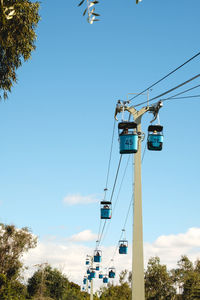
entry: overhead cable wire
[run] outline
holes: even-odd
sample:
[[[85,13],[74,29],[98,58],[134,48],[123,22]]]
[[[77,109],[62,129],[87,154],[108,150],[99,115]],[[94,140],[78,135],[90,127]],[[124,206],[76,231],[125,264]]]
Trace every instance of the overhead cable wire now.
[[[126,226],[126,225],[129,215],[132,203],[133,203],[133,193],[131,199],[131,200],[129,204],[128,210],[126,216],[123,228],[124,231]],[[117,243],[116,247],[114,251],[114,253],[111,259],[110,259],[108,267],[109,267],[109,266],[111,262],[112,261],[113,261],[118,249],[118,244],[120,240],[121,240],[123,235],[123,230],[120,235],[119,240]]]
[[[134,193],[132,193],[132,195],[131,199],[129,203],[128,209],[125,219],[123,227],[123,229],[121,230],[125,230],[128,219],[130,213],[131,205],[133,204],[134,200]],[[114,258],[118,249],[118,243],[117,243],[114,253],[111,259],[110,259],[109,264],[109,266],[111,262]],[[141,160],[143,164],[144,157],[146,152],[147,145],[147,142],[146,142],[144,150],[142,156],[142,160]],[[122,231],[120,237],[119,238],[120,241],[123,235],[123,231]]]
[[[173,99],[177,96],[179,96],[188,92],[189,91],[193,90],[200,87],[200,83],[199,85],[197,85],[193,87],[188,89],[176,94],[171,96],[167,98],[161,99],[161,101],[166,101],[172,99]],[[188,98],[193,97],[197,97],[200,95],[196,95],[192,96],[187,96]],[[186,98],[184,97],[180,97],[180,99],[182,98]]]
[[[122,154],[121,153],[120,157],[117,170],[115,178],[113,187],[110,199],[111,204],[112,203],[112,199],[114,194],[116,184],[118,176],[121,163],[122,158]],[[100,236],[98,240],[98,246],[100,246],[101,241],[105,227],[106,223],[106,220],[105,220]]]
[[[114,183],[110,199],[110,202],[112,202],[112,200],[114,193],[115,188],[118,176],[121,163],[122,158],[122,154],[121,153],[120,157],[117,170]],[[100,246],[101,241],[105,227],[106,223],[107,220],[105,220],[101,233],[101,234],[98,240],[98,246]]]
[[[148,101],[149,102],[153,101],[173,91],[179,88],[192,81],[198,78],[199,76],[200,78],[200,74],[199,74],[195,75],[195,76],[180,84],[174,87],[169,90],[168,90],[165,92],[164,92],[161,94],[149,100]],[[147,101],[145,101],[143,102],[142,102],[136,105],[133,106],[136,107],[137,107],[147,103]]]
[[[116,199],[114,206],[112,210],[112,215],[113,217],[114,212],[116,208],[117,202],[118,204],[119,197],[121,190],[124,180],[128,165],[130,160],[130,156],[129,155],[127,162],[122,178],[118,193]],[[113,218],[109,221],[107,228],[106,227],[106,231],[103,238],[102,243],[104,242],[106,236],[112,220]]]
[[[177,99],[182,99],[195,98],[200,98],[200,95],[190,95],[192,96],[178,97],[174,97],[162,100],[164,102],[165,101]]]
[[[134,196],[132,193],[131,201],[130,201],[127,213],[124,223],[123,229],[127,228],[126,227],[126,224],[129,216],[131,205],[133,202],[133,196]]]
[[[191,96],[176,97],[170,97],[165,99],[161,99],[162,102],[167,101],[178,100],[185,99],[196,98],[200,98],[200,95],[189,95]],[[151,105],[157,104],[157,102],[156,102]]]
[[[116,207],[119,197],[121,190],[124,180],[128,166],[130,159],[130,155],[127,160],[127,161],[124,172],[122,178],[118,193],[116,199],[115,204],[113,210],[113,214],[114,212]]]
[[[147,143],[146,141],[145,146],[142,157],[142,164],[143,162],[146,151],[147,147]]]
[[[199,87],[200,87],[200,83],[199,85],[197,85],[193,87],[183,91],[179,93],[169,97],[169,98],[166,99],[172,98],[176,96],[178,96],[187,92],[195,89]]]
[[[111,196],[110,198],[110,202],[112,202],[112,200],[114,193],[117,180],[118,176],[121,163],[122,158],[122,154],[121,153],[118,166],[116,174],[114,183]]]
[[[199,85],[197,85],[191,88],[185,90],[181,92],[171,96],[170,97],[161,99],[162,102],[173,99],[180,99],[195,97],[199,97],[199,95],[192,95],[184,97],[178,97],[176,98],[176,96],[179,96],[188,92],[189,91],[193,90],[200,87],[200,83]]]
[[[184,66],[200,55],[200,52],[199,52],[193,56],[189,59],[179,66],[163,77],[159,80],[157,81],[153,84],[138,94],[134,96],[130,99],[129,100],[131,101],[142,94],[150,89],[168,77]]]
[[[107,221],[105,218],[102,230],[100,236],[98,240],[98,248],[100,245],[103,233],[105,228],[106,222]]]
[[[114,118],[113,130],[111,144],[109,159],[108,166],[106,181],[105,189],[107,189],[108,185],[108,183],[110,171],[111,160],[113,147],[114,138],[115,128],[116,121]]]
[[[111,141],[111,144],[109,157],[108,166],[106,178],[106,183],[104,191],[104,201],[106,198],[106,194],[108,187],[108,183],[110,171],[111,161],[112,155],[113,145],[114,139],[115,127],[116,121],[114,118],[113,129]],[[101,227],[102,221],[100,218],[100,221],[98,233],[98,237],[97,241],[98,241],[100,237]]]

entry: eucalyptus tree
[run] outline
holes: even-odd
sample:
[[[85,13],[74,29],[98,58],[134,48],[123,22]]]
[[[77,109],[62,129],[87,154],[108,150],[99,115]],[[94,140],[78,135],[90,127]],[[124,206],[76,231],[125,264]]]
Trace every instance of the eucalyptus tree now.
[[[150,258],[148,262],[147,269],[145,272],[145,295],[147,300],[149,300],[174,299],[175,295],[176,295],[176,291],[173,285],[173,280],[170,274],[167,270],[167,269],[166,265],[162,265],[161,266],[159,257],[152,257],[154,258]]]
[[[21,260],[22,256],[30,249],[35,247],[37,242],[36,238],[32,234],[27,228],[18,229],[13,225],[8,225],[0,224],[0,300],[9,299],[15,299],[24,300],[26,295],[26,287],[20,282],[21,276],[21,272],[23,268],[23,264]]]
[[[11,92],[12,85],[17,82],[16,70],[21,66],[23,62],[28,60],[31,56],[32,51],[35,50],[36,32],[36,28],[40,19],[39,12],[39,2],[34,2],[27,0],[0,0],[0,92],[1,90],[0,97],[6,99],[8,96],[8,92]]]

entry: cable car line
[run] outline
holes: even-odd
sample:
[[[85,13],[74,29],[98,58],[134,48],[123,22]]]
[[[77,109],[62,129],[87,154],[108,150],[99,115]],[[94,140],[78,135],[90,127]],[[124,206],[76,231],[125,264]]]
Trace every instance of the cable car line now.
[[[147,147],[147,141],[145,145],[145,146],[142,157],[142,164],[144,159],[144,158]]]
[[[117,196],[113,210],[113,212],[114,212],[118,201],[121,190],[124,180],[128,166],[128,165],[130,161],[130,155],[127,160],[126,166],[123,174],[121,182]]]
[[[111,196],[110,201],[111,203],[112,201],[112,200],[114,193],[115,188],[118,176],[121,163],[122,158],[122,154],[121,153],[118,166],[117,171],[115,178],[114,184],[113,187]]]
[[[176,72],[178,70],[184,66],[188,63],[190,62],[198,56],[200,55],[200,52],[199,52],[192,57],[179,66],[175,69],[169,73],[153,84],[138,94],[134,96],[130,99],[128,100],[131,101],[142,94],[150,89],[168,77],[172,74]]]
[[[115,189],[118,176],[121,163],[122,157],[122,155],[120,155],[120,157],[117,170],[115,178],[113,187],[110,199],[111,204],[112,203],[112,199],[114,194]],[[105,221],[101,232],[101,234],[98,240],[98,246],[100,246],[101,241],[105,227],[106,223],[106,219]]]
[[[199,87],[200,87],[200,83],[199,85],[197,85],[193,87],[183,91],[177,94],[175,94],[175,95],[168,98],[166,99],[172,98],[176,96],[178,96],[187,92],[195,89]],[[163,100],[165,100],[164,98]]]
[[[130,211],[131,206],[133,203],[133,193],[131,199],[131,200],[129,204],[128,210],[126,216],[123,228],[122,230],[126,230],[125,229],[126,225]],[[117,241],[117,244],[113,255],[109,262],[108,266],[109,268],[110,263],[114,258],[116,254],[119,247],[118,244],[118,243]],[[123,234],[123,231],[121,233],[118,241],[122,238]]]
[[[108,166],[106,179],[106,183],[104,191],[104,200],[106,199],[106,195],[108,188],[108,183],[110,171],[111,160],[113,147],[114,138],[115,128],[116,120],[114,119],[113,127],[113,131],[111,141],[110,153],[109,157]],[[98,233],[98,239],[96,240],[99,240],[100,236],[101,229],[102,219],[100,219],[100,221]]]
[[[192,96],[179,97],[175,97],[167,99],[164,100],[164,101],[176,99],[182,99],[195,98],[199,98],[200,96],[200,95],[190,95]]]
[[[98,240],[98,248],[100,245],[103,233],[105,228],[106,222],[108,220],[104,220],[104,223],[101,234]]]
[[[121,163],[122,157],[122,155],[120,155],[120,158],[118,166],[116,175],[113,187],[111,196],[110,201],[112,204],[112,200],[116,184],[118,176]],[[105,220],[101,233],[101,234],[98,240],[98,246],[99,248],[102,238],[106,223],[107,220]]]
[[[129,150],[120,148],[120,153],[121,153],[117,170],[110,199],[110,201],[106,201],[106,196],[109,176],[113,146],[115,127],[115,122],[114,120],[113,132],[112,136],[110,153],[109,158],[107,174],[106,179],[106,186],[104,190],[104,201],[101,201],[101,204],[105,204],[105,208],[101,208],[101,215],[101,219],[104,219],[104,223],[101,231],[101,221],[100,224],[97,243],[93,258],[91,256],[91,266],[93,266],[93,262],[101,262],[101,256],[98,252],[103,252],[97,248],[101,245],[100,244],[104,240],[107,233],[109,227],[108,226],[106,232],[104,232],[106,227],[107,219],[111,218],[111,210],[108,206],[112,205],[112,201],[119,173],[122,158],[122,154],[135,153],[138,151],[134,147]],[[125,129],[134,129],[131,133],[137,137],[137,124],[133,122],[132,123],[122,121],[120,127],[118,123],[118,129],[122,130],[119,135],[125,135],[132,134],[125,132]],[[194,80],[200,76],[198,73],[197,75],[157,96],[147,101],[149,102],[153,101],[177,89]],[[149,132],[148,137],[151,136],[150,131],[154,133],[154,137],[159,137],[159,136],[163,139],[162,131],[163,126],[159,125],[151,125],[148,129]],[[128,243],[126,237],[118,242],[119,246],[119,254],[127,254]],[[125,228],[127,223],[129,214],[130,214],[131,204],[134,204],[134,194],[132,194],[131,200],[129,205],[124,224],[120,238],[121,239],[123,232],[125,232]],[[168,74],[156,83],[147,89],[147,90],[173,73],[200,54],[200,52],[194,56],[186,62]],[[176,99],[176,97],[200,86],[199,84],[198,86],[194,87],[170,97],[162,100],[164,101]],[[111,267],[107,278],[115,278],[115,268]],[[88,278],[90,281],[95,277],[95,269],[91,267],[90,276],[91,280]],[[156,110],[157,106],[155,108],[151,106],[147,108],[150,112],[154,112],[154,118],[157,112]],[[149,139],[148,142],[148,150],[160,150],[157,145],[153,145],[154,148],[149,148]],[[122,184],[121,182],[118,195],[113,211],[115,210]],[[177,99],[193,97],[199,97],[199,95],[193,95],[195,96],[179,97]],[[147,147],[146,143],[144,150],[142,158],[143,163],[145,152]],[[146,101],[133,106],[136,107],[147,103]],[[112,262],[118,248],[118,247],[117,245],[113,257],[111,260]],[[126,243],[126,251],[121,251],[121,248],[125,246]],[[141,94],[141,93],[129,100],[130,101],[135,98]],[[107,213],[103,212],[102,211],[109,211],[109,216]],[[122,182],[123,182],[125,174],[124,172]],[[136,124],[136,127],[133,126],[133,123]],[[156,126],[156,130],[152,129]],[[97,257],[98,261],[94,259]],[[157,140],[154,144],[158,143]],[[104,239],[102,238],[104,233]],[[121,112],[120,110],[117,112]]]
[[[149,100],[148,101],[149,103],[150,102],[162,97],[163,96],[179,88],[192,81],[199,77],[200,77],[200,74],[198,74],[188,80],[174,87],[169,90],[168,90],[165,92]],[[147,101],[145,101],[143,102],[142,102],[136,105],[133,106],[136,107],[137,107],[147,103]]]
[[[161,102],[172,100],[176,100],[176,99],[180,100],[183,99],[198,98],[200,97],[200,95],[190,95],[190,96],[176,97],[175,96],[160,100],[163,101]],[[155,102],[154,104],[156,104]]]
[[[118,193],[116,199],[115,204],[112,211],[113,212],[112,215],[113,215],[116,208],[116,206],[118,202],[119,197],[123,183],[127,169],[130,159],[130,157],[129,155],[127,162],[122,178]],[[106,231],[103,238],[102,243],[104,242],[106,236],[111,223],[112,219],[111,219],[107,226]]]
[[[200,83],[199,85],[197,85],[193,87],[183,91],[167,98],[161,99],[162,102],[173,99],[183,99],[188,98],[199,97],[199,95],[188,96],[186,97],[174,98],[177,96],[185,93],[192,90],[196,89],[196,88],[200,87]],[[154,105],[158,102],[156,102],[151,105]],[[152,100],[151,98],[150,102]],[[146,103],[145,101],[144,103]]]
[[[131,207],[132,203],[133,205],[134,199],[134,194],[132,194],[131,199],[129,204],[127,213],[125,219],[124,223],[123,228],[122,230],[125,230],[129,215]],[[114,258],[118,249],[118,241],[113,255],[109,262],[109,265],[110,263]],[[146,151],[147,146],[147,142],[146,142],[144,150],[142,156],[142,164],[143,162]],[[123,233],[123,231],[122,231],[119,239],[120,240],[121,240]]]
[[[114,138],[115,128],[116,121],[114,118],[113,130],[111,144],[109,159],[108,166],[106,181],[106,183],[104,191],[105,192],[104,197],[104,201],[106,198],[106,193],[108,189],[108,183],[110,171],[111,160],[113,147]]]
[[[175,99],[175,97],[183,94],[187,92],[195,89],[199,87],[200,87],[200,83],[199,85],[197,85],[193,87],[188,89],[176,94],[171,96],[167,98],[161,99],[162,102],[172,99]],[[187,97],[188,98],[193,97],[197,97],[200,95],[196,95],[194,96],[187,96]],[[179,99],[186,98],[186,97],[180,97]]]

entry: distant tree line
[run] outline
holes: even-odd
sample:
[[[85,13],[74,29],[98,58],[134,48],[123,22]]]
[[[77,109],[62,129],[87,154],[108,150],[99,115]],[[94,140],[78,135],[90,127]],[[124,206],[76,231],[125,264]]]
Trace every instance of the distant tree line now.
[[[38,265],[38,269],[26,283],[23,282],[22,274],[25,267],[21,261],[22,256],[30,249],[36,247],[37,243],[37,238],[35,238],[28,228],[17,229],[16,226],[0,224],[0,300],[53,300],[80,300],[85,299],[89,300],[90,296],[87,292],[81,291],[81,287],[77,284],[70,282],[66,275],[62,274],[58,269],[54,268],[47,264],[42,264]],[[167,266],[160,263],[159,257],[153,257],[149,259],[147,267],[145,271],[145,300],[195,300],[200,299],[200,259],[193,264],[187,256],[182,256],[178,262],[176,268],[167,271]],[[111,282],[106,286],[101,287],[99,291],[94,296],[94,300],[131,300],[131,287],[132,273],[125,270],[119,274],[119,284],[115,285]]]
[[[26,300],[30,299],[41,300],[76,300],[89,299],[89,295],[85,292],[82,292],[79,285],[69,281],[67,277],[58,270],[53,268],[47,264],[43,267],[44,264],[38,265],[38,269],[28,281],[25,285],[22,275],[25,266],[22,264],[21,259],[24,253],[37,246],[37,238],[33,236],[33,235],[28,228],[17,229],[16,226],[0,224],[0,300]]]
[[[200,260],[197,260],[194,264],[190,261],[188,257],[184,255],[180,259],[177,264],[177,268],[168,271],[166,265],[161,265],[159,257],[153,257],[149,259],[147,267],[145,271],[145,300],[195,300],[200,299]],[[122,300],[131,300],[131,286],[132,274],[126,270],[121,272],[119,279],[119,285],[109,284],[107,288],[103,287],[100,292],[100,298],[98,299],[104,300],[108,299],[115,300],[119,299]]]

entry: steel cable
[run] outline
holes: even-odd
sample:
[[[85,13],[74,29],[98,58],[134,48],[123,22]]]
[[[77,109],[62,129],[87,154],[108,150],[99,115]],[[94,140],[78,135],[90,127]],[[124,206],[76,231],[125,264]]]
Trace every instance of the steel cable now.
[[[131,101],[142,94],[150,89],[168,77],[172,74],[174,73],[181,68],[187,64],[200,55],[200,52],[199,52],[193,56],[182,64],[166,75],[159,80],[157,81],[153,84],[138,94],[132,97],[130,100]]]

